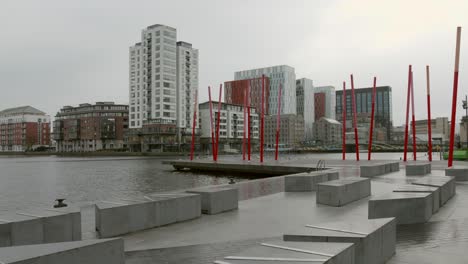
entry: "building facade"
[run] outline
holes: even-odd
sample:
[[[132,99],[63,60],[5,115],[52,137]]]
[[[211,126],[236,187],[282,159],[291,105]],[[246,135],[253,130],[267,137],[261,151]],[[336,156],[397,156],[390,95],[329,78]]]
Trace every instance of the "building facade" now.
[[[335,107],[336,109],[336,92],[334,86],[319,86],[314,88],[314,104],[315,112],[314,121],[318,121],[321,117],[325,117],[329,119],[335,120],[336,118]]]
[[[393,123],[392,120],[392,90],[390,86],[380,86],[376,88],[375,109],[375,128],[385,132],[385,141],[390,141],[391,139]],[[370,88],[361,88],[355,89],[355,97],[357,117],[358,127],[364,126],[368,128],[371,120],[372,98],[372,87]],[[351,90],[347,88],[346,95],[346,114],[347,122],[346,126],[348,130],[352,128],[352,122],[353,113],[352,109]],[[340,122],[342,122],[342,103],[343,91],[339,89],[336,93],[336,119]]]
[[[296,109],[297,115],[303,117],[304,123],[304,141],[313,141],[313,126],[315,118],[314,93],[313,81],[307,78],[303,78],[296,80]]]
[[[42,146],[47,147],[50,145],[50,117],[43,112],[31,106],[23,106],[21,107],[11,108],[0,111],[0,151],[5,152],[20,152],[32,150]]]
[[[334,119],[330,119],[325,117],[321,117],[318,121],[315,122],[314,127],[314,137],[317,144],[324,145],[338,145],[342,143],[342,124]]]
[[[245,94],[249,91],[250,101],[250,105],[255,108],[258,113],[261,113],[262,85],[262,77],[258,78],[224,82],[224,99],[225,103],[241,105],[244,105]],[[264,102],[264,113],[267,114],[269,113],[269,109],[270,79],[267,77],[265,77]]]
[[[295,115],[291,114],[280,115],[280,132],[279,145],[283,148],[295,148],[301,146],[304,139],[304,119],[300,116]],[[264,143],[266,146],[266,148],[274,148],[276,144],[276,139],[277,117],[278,116],[270,115],[265,117],[265,130],[264,135],[265,139]]]
[[[128,105],[115,104],[112,102],[98,102],[94,105],[86,103],[81,104],[77,107],[65,106],[56,114],[53,129],[53,138],[56,142],[56,147],[58,152],[83,152],[105,150],[121,150],[125,148],[124,141],[124,130],[128,128],[128,117],[129,109]]]
[[[242,142],[244,135],[244,125],[247,125],[247,120],[244,120],[244,106],[242,105],[225,103],[221,103],[219,139],[219,147],[220,151],[227,151],[240,152],[242,149]],[[206,102],[199,105],[200,113],[199,122],[200,120],[200,140],[202,148],[206,152],[211,152],[211,126],[210,109],[209,102]],[[251,107],[250,118],[251,144],[255,146],[258,144],[259,132],[259,117],[254,107]],[[218,102],[212,102],[213,106],[213,127],[216,132],[216,127],[218,112]],[[246,133],[248,133],[247,126],[246,128]]]
[[[448,117],[439,117],[431,120],[431,133],[433,138],[441,138],[445,142],[449,140],[450,130],[449,124]],[[428,141],[428,123],[427,118],[423,120],[416,120],[415,123],[416,137],[417,135],[418,140],[424,141]],[[410,138],[412,134],[412,122],[411,120],[409,130]],[[462,126],[459,127],[462,129]],[[461,131],[460,134],[461,136]]]
[[[282,86],[281,103],[281,114],[296,114],[296,77],[294,68],[286,65],[276,66],[235,72],[234,79],[237,80],[244,80],[262,77],[264,75],[269,78],[269,87],[268,114],[272,115],[276,115],[278,111],[278,97],[279,87]]]
[[[157,24],[149,26],[141,32],[141,42],[137,43],[129,49],[129,95],[130,101],[129,124],[130,128],[142,128],[144,124],[175,124],[180,134],[191,133],[191,128],[195,103],[195,98],[198,88],[198,50],[194,49],[190,43],[184,42],[177,42],[177,29],[167,26]]]
[[[177,128],[175,124],[171,123],[170,124],[164,123],[157,123],[157,121],[153,121],[153,123],[147,122],[140,128],[125,129],[124,134],[124,142],[131,152],[179,152],[183,150],[187,150],[189,146],[186,143],[182,144],[177,141]]]

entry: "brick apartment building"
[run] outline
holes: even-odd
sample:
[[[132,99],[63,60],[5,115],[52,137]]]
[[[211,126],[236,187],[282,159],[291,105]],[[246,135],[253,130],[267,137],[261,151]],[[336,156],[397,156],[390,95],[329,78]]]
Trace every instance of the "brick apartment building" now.
[[[53,126],[53,139],[56,141],[57,151],[62,152],[82,152],[104,150],[112,150],[125,148],[124,141],[124,129],[128,129],[128,105],[116,104],[112,102],[98,102],[94,105],[86,103],[81,104],[77,107],[65,106],[57,113]]]
[[[224,98],[225,103],[229,104],[244,105],[244,101],[245,95],[248,88],[250,91],[250,105],[256,109],[258,113],[261,113],[261,107],[262,85],[262,77],[242,80],[230,81],[224,83]],[[265,86],[264,103],[265,101],[264,113],[267,114],[269,113],[270,89],[270,79],[267,77],[265,77]],[[215,87],[212,91],[212,101],[218,100],[218,91]],[[277,98],[275,102],[277,105]]]
[[[49,147],[50,143],[50,117],[43,112],[31,106],[23,106],[19,107],[6,109],[0,112],[0,151],[4,152],[7,151],[15,151],[20,152],[29,150],[33,150],[41,146]]]

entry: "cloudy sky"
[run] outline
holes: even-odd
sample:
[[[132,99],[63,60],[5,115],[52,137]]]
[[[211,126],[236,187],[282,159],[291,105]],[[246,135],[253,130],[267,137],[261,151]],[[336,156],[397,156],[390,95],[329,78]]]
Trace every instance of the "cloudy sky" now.
[[[456,27],[468,25],[468,1],[412,1],[398,0],[386,1],[364,0],[306,0],[199,0],[195,1],[163,0],[142,1],[94,0],[67,1],[63,0],[2,0],[0,11],[1,39],[0,44],[0,69],[1,109],[22,105],[32,105],[53,115],[64,105],[75,105],[85,102],[105,101],[128,102],[128,47],[140,40],[141,29],[152,24],[164,24],[177,28],[178,39],[192,43],[200,52],[200,101],[207,100],[207,86],[231,80],[235,71],[284,64],[295,67],[297,78],[305,77],[314,80],[314,85],[333,85],[341,90],[342,81],[349,81],[349,74],[354,73],[356,87],[371,86],[373,76],[377,76],[378,85],[391,85],[393,90],[394,124],[398,125],[404,122],[405,102],[408,64],[414,65],[416,118],[426,118],[425,65],[431,65],[433,117],[449,116],[452,91]],[[468,27],[462,32],[459,103],[467,92],[468,78]],[[464,113],[460,105],[457,116]]]

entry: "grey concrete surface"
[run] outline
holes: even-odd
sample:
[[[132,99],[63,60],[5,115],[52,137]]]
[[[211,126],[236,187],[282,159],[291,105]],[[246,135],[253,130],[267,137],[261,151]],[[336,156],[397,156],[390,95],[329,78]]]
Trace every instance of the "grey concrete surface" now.
[[[370,195],[371,193],[371,183],[369,178],[363,178],[358,177],[354,178],[347,178],[320,183],[318,184],[317,193],[317,198],[316,200],[318,204],[321,204],[333,206],[343,206],[352,202],[361,199]]]
[[[431,173],[431,163],[427,162],[420,162],[416,163],[408,162],[405,168],[407,177],[408,176],[422,176]]]
[[[272,177],[237,182],[233,184],[228,184],[216,185],[220,187],[234,188],[238,188],[238,195],[239,201],[241,201],[259,197],[273,194],[277,193],[284,192],[285,187],[284,186],[285,181],[284,180],[284,176],[276,176]]]
[[[447,176],[451,176],[455,177],[455,180],[458,181],[468,181],[468,168],[464,167],[453,167],[445,170],[445,175]]]
[[[330,180],[329,179],[328,173],[322,172],[312,172],[308,173],[303,173],[288,175],[284,176],[285,184],[284,192],[305,192],[316,191],[318,183],[326,182]]]
[[[389,173],[399,171],[399,162],[381,162],[379,163],[370,163],[362,165],[360,165],[360,176],[363,177],[371,177],[380,176]]]
[[[396,186],[393,192],[398,192],[419,193],[431,193],[433,202],[432,208],[433,210],[433,214],[437,213],[441,205],[440,202],[440,189],[439,187],[435,187],[419,185],[409,184],[405,184],[407,185],[402,185]]]
[[[369,219],[391,217],[395,217],[398,224],[406,224],[423,223],[429,221],[432,215],[432,207],[433,199],[431,193],[401,193],[395,192],[374,197],[369,200],[369,206],[368,211]]]
[[[0,248],[0,263],[9,264],[69,264],[125,264],[124,248],[122,239],[111,239],[109,240],[92,240],[68,242],[44,244],[38,245],[31,245]]]
[[[18,211],[17,214],[41,218],[42,219],[43,237],[43,243],[53,243],[69,241],[73,241],[73,215],[71,214],[41,209],[29,209],[31,210]]]
[[[334,243],[312,242],[287,242],[279,240],[263,243],[245,250],[233,256],[226,256],[224,259],[213,262],[219,264],[240,264],[269,263],[276,264],[295,263],[299,262],[306,263],[319,263],[342,264],[354,264],[354,245],[350,243]]]
[[[176,222],[180,222],[190,220],[201,216],[201,197],[199,194],[189,193],[168,193],[166,194],[156,194],[148,195],[147,197],[152,200],[157,201],[157,211],[156,215],[157,219],[161,219],[162,215],[170,215],[169,219],[176,219],[174,220],[160,220],[155,226],[160,226]],[[170,208],[169,204],[175,206],[175,212]],[[168,203],[164,201],[171,201]]]
[[[0,215],[0,220],[3,223],[0,223],[3,227],[5,238],[10,240],[10,245],[21,245],[38,244],[44,242],[44,238],[43,223],[41,218],[37,217],[15,214],[17,213],[9,213],[11,214]],[[9,245],[4,242],[1,243],[7,246]],[[9,232],[5,231],[9,229]]]
[[[234,210],[238,208],[238,191],[236,188],[218,187],[206,187],[202,188],[191,189],[186,192],[198,194],[201,196],[201,209],[202,213],[209,214],[217,214],[228,211]]]
[[[63,213],[68,214],[71,216],[72,220],[72,230],[73,228],[72,235],[72,241],[78,241],[82,239],[82,232],[81,213],[81,209],[77,207],[71,206],[67,206],[69,207],[57,208],[48,208],[44,210],[49,211]]]
[[[421,179],[415,181],[411,184],[418,185],[436,187],[440,187],[440,206],[444,205],[447,201],[451,199],[456,193],[456,185],[455,178],[450,176],[431,176],[429,177],[425,177]]]
[[[355,246],[355,263],[368,264],[382,264],[389,260],[395,253],[396,239],[396,222],[395,218],[381,218],[379,219],[372,219],[364,221],[349,221],[327,222],[321,224],[311,225],[307,225],[294,232],[284,234],[283,239],[286,241],[319,242],[352,242]]]

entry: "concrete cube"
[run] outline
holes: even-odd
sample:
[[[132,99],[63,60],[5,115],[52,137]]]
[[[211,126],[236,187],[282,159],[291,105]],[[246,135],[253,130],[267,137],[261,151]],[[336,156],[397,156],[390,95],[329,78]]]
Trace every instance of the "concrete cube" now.
[[[328,181],[336,180],[339,179],[339,173],[340,172],[336,171],[332,170],[334,171],[328,171],[327,173],[328,177]]]
[[[408,193],[394,192],[371,198],[368,204],[368,219],[396,217],[397,224],[406,224],[423,223],[428,221],[432,215],[432,205],[433,201],[431,193]]]
[[[285,179],[285,192],[305,192],[316,191],[318,182],[319,183],[325,182],[329,181],[329,177],[328,173],[320,172],[314,172],[310,173],[302,173],[290,175],[286,175],[284,179]],[[336,176],[332,173],[332,177]]]
[[[148,195],[149,198],[153,200],[155,205],[156,219],[156,226],[164,226],[170,224],[176,223],[178,218],[177,199],[173,197],[166,195],[161,195],[155,194],[153,195]]]
[[[8,222],[0,220],[0,247],[4,247],[11,246],[11,224]]]
[[[96,230],[100,238],[107,238],[121,235],[126,234],[130,232],[129,209],[129,203],[103,201],[95,204],[95,218]]]
[[[43,222],[42,218],[31,216],[21,215],[15,213],[0,215],[0,220],[9,224],[10,228],[10,240],[12,246],[23,245],[38,244],[43,243],[44,239]]]
[[[346,178],[318,184],[317,197],[316,202],[319,204],[323,204],[333,206],[343,206],[354,201],[361,199],[370,195],[371,191],[370,179],[366,178]]]
[[[320,242],[350,242],[354,244],[355,248],[355,263],[368,264],[383,264],[395,254],[396,240],[396,222],[395,218],[383,218],[379,219],[373,219],[365,221],[351,221],[329,222],[316,225],[309,225],[297,231],[286,234],[282,237],[285,241]]]
[[[238,190],[235,188],[226,188],[208,187],[203,188],[191,189],[186,192],[200,194],[201,196],[201,207],[202,213],[211,214],[216,214],[221,213],[227,211],[234,210],[238,208]]]
[[[44,209],[46,210],[56,212],[60,212],[70,214],[72,218],[73,226],[73,233],[72,237],[73,237],[72,241],[78,241],[82,239],[82,235],[81,214],[81,209],[77,207],[69,206],[70,207]]]
[[[372,177],[379,176],[385,174],[385,166],[383,166],[380,164],[372,164],[368,165],[361,165],[360,168],[360,177]]]
[[[455,187],[455,179],[454,177],[446,176],[431,176],[429,177],[425,177],[413,182],[412,184],[417,185],[436,187],[440,187],[440,206],[444,205],[446,202],[454,196],[456,192]]]
[[[453,167],[445,170],[445,175],[447,176],[451,176],[455,177],[455,180],[458,181],[468,181],[468,168],[453,168]]]
[[[178,222],[184,221],[200,217],[201,215],[201,197],[199,194],[189,193],[171,193],[169,194],[155,194],[148,198],[157,200],[159,200],[155,198],[169,199],[171,200],[175,199],[176,209],[176,214],[175,221]]]
[[[409,185],[405,185],[397,186],[394,190],[394,192],[398,192],[419,193],[431,193],[432,195],[433,205],[433,214],[435,214],[439,209],[441,205],[440,202],[440,189],[439,187],[435,187],[418,185],[413,185],[407,184]]]
[[[431,173],[431,163],[408,163],[406,166],[406,175],[409,176],[422,176]]]
[[[44,238],[43,243],[53,243],[69,241],[73,241],[73,218],[71,214],[53,211],[42,209],[31,209],[23,211],[16,213],[18,214],[35,217],[42,218],[43,228],[43,234]]]
[[[262,243],[257,246],[253,246],[233,256],[226,256],[223,260],[213,262],[220,264],[237,264],[268,263],[275,264],[298,263],[319,263],[342,264],[354,264],[354,245],[351,243],[299,242],[273,241],[266,243]]]
[[[104,263],[121,264],[125,264],[124,245],[122,239],[114,239],[110,240],[92,240],[69,242],[55,243],[36,245],[19,246],[0,248],[0,263],[9,264],[61,264],[65,263],[70,264],[100,264]]]

